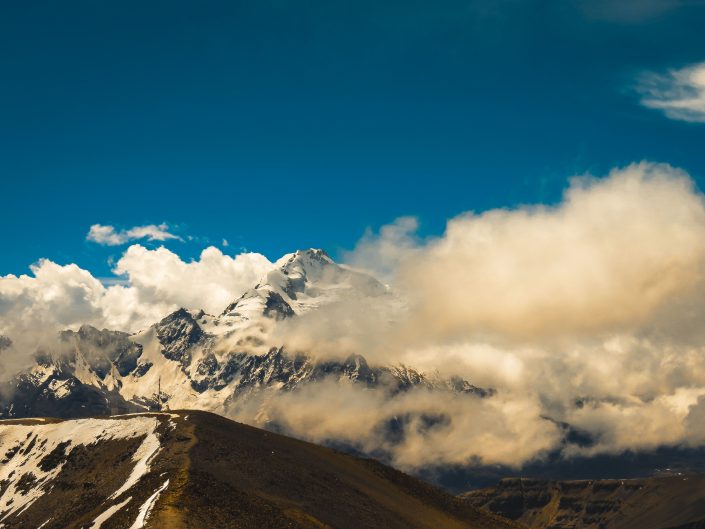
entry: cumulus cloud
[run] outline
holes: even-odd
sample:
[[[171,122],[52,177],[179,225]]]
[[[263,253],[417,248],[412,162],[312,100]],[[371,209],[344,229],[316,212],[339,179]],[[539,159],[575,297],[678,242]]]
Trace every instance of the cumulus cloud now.
[[[555,335],[591,334],[641,326],[649,323],[664,305],[692,291],[693,286],[702,285],[705,260],[705,209],[702,196],[695,192],[691,180],[682,172],[663,165],[638,164],[613,172],[604,179],[575,179],[557,208],[536,207],[463,215],[450,221],[444,236],[401,265],[399,282],[417,298],[413,324],[438,334],[494,333],[526,339]]]
[[[368,229],[358,243],[353,251],[344,253],[343,259],[352,266],[372,271],[378,277],[387,281],[392,281],[401,261],[409,255],[420,242],[415,234],[419,226],[417,218],[407,216],[398,218],[391,224],[382,226],[378,234]]]
[[[614,170],[603,178],[575,177],[557,206],[533,206],[464,214],[450,220],[442,237],[421,240],[402,226],[414,226],[408,220],[365,236],[349,261],[394,277],[392,287],[405,302],[393,323],[366,313],[357,319],[367,330],[360,341],[351,333],[348,343],[338,335],[334,345],[360,351],[377,342],[377,353],[388,359],[465,376],[476,384],[498,388],[504,406],[541,403],[533,413],[587,432],[594,439],[590,446],[564,446],[567,455],[651,448],[664,444],[695,443],[704,441],[693,420],[705,389],[705,335],[699,318],[705,308],[705,201],[686,173],[667,165],[641,163]],[[325,348],[332,339],[317,326]]]
[[[52,335],[58,330],[77,327],[84,323],[100,327],[133,332],[151,324],[181,306],[218,313],[230,302],[238,297],[272,266],[267,257],[251,252],[228,257],[215,247],[205,248],[198,260],[186,262],[164,247],[150,250],[137,244],[128,248],[115,267],[115,272],[126,277],[125,281],[106,286],[88,272],[75,264],[63,265],[44,259],[31,266],[31,275],[9,275],[0,277],[0,335],[9,335],[19,351],[24,340],[33,342],[35,347],[37,334]]]
[[[705,299],[705,204],[686,173],[666,165],[642,163],[615,170],[604,178],[574,177],[561,203],[554,207],[534,206],[464,214],[450,220],[442,237],[421,240],[414,232],[417,225],[413,219],[401,219],[375,233],[367,233],[346,258],[347,262],[389,279],[395,296],[368,298],[339,304],[286,326],[296,340],[308,341],[305,347],[337,350],[342,354],[380,348],[384,355],[426,356],[440,344],[474,343],[474,350],[487,343],[498,346],[476,357],[497,355],[500,346],[532,348],[551,344],[606,340],[617,334],[644,335],[656,340],[698,343],[704,337],[695,318]]]
[[[678,69],[673,69],[664,74],[649,73],[643,76],[638,84],[637,89],[642,97],[641,102],[644,106],[662,111],[666,116],[672,119],[700,123],[705,122],[705,62]]]
[[[116,230],[115,226],[107,225],[95,224],[91,226],[85,239],[102,245],[115,246],[125,244],[132,241],[143,239],[150,241],[163,241],[171,239],[178,240],[182,240],[180,237],[169,232],[169,226],[165,223],[158,225],[152,225],[138,226],[125,230]]]
[[[129,285],[112,287],[115,292],[122,288],[121,294],[134,295],[136,303],[202,308],[210,313],[218,314],[231,302],[258,281],[262,275],[272,267],[272,263],[263,255],[256,253],[241,253],[232,258],[215,247],[209,247],[203,250],[198,261],[184,262],[178,255],[163,247],[151,250],[139,245],[134,245],[129,247],[114,268],[114,272],[127,278]]]

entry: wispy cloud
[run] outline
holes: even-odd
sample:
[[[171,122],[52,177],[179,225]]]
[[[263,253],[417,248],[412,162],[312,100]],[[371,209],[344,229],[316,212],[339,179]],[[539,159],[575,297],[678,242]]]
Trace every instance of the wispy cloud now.
[[[664,74],[650,73],[642,76],[637,87],[638,92],[642,95],[641,102],[644,106],[662,111],[666,116],[672,119],[693,122],[705,123],[705,61],[679,69],[673,69]]]
[[[702,0],[577,0],[573,2],[588,19],[619,23],[639,23],[651,20],[667,13],[691,6],[702,5]]]
[[[115,246],[125,244],[132,241],[143,239],[150,241],[163,241],[171,239],[182,240],[181,237],[169,232],[168,224],[164,224],[157,225],[152,225],[138,226],[125,230],[116,230],[115,226],[107,225],[95,224],[91,226],[86,238],[89,241],[95,242],[102,245]]]

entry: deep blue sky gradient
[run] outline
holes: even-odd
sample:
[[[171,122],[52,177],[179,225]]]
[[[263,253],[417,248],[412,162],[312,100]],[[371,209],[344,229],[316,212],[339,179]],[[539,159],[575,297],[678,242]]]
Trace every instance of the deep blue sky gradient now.
[[[105,248],[84,240],[91,223],[112,224],[121,227],[166,222],[194,241],[165,244],[185,258],[196,257],[202,248],[228,238],[231,253],[245,247],[273,258],[299,247],[323,247],[334,253],[353,246],[367,226],[375,229],[403,214],[420,217],[422,235],[441,234],[446,220],[460,212],[558,200],[569,176],[588,171],[600,174],[615,166],[644,159],[671,163],[688,170],[702,188],[705,183],[705,126],[668,120],[658,112],[641,107],[631,86],[642,71],[674,68],[705,60],[705,6],[700,2],[634,2],[626,13],[603,1],[589,9],[583,1],[482,0],[468,1],[289,1],[113,2],[7,2],[0,10],[0,274],[27,272],[29,264],[44,256],[62,264],[74,262],[102,277],[109,274],[108,258],[119,256],[124,247]]]

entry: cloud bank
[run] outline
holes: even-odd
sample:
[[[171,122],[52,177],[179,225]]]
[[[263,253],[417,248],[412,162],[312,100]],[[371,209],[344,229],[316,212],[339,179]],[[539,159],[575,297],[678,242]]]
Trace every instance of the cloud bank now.
[[[705,310],[705,199],[685,172],[663,164],[641,163],[614,170],[602,178],[574,177],[559,204],[466,213],[450,220],[443,236],[426,239],[417,236],[418,221],[407,217],[365,235],[345,258],[348,265],[366,269],[390,283],[395,296],[346,301],[285,323],[277,328],[277,339],[294,349],[337,358],[359,352],[375,363],[403,363],[445,376],[462,375],[478,386],[495,388],[498,394],[486,399],[415,390],[398,396],[355,386],[317,384],[297,393],[267,394],[232,410],[236,419],[265,426],[270,423],[282,424],[286,432],[317,442],[340,440],[368,452],[384,450],[396,465],[409,469],[430,464],[500,464],[516,466],[558,450],[568,457],[651,449],[664,445],[696,446],[705,442],[705,430],[699,425],[705,413],[705,333],[700,319]],[[401,439],[391,443],[380,425],[404,418]],[[571,430],[590,442],[575,444],[567,437]],[[430,426],[428,417],[439,418]]]
[[[705,62],[685,67],[681,69],[673,69],[664,74],[651,73],[643,76],[638,84],[637,89],[642,96],[641,103],[646,107],[662,111],[667,117],[676,120],[701,123],[705,122]]]
[[[170,233],[168,225],[163,223],[159,225],[152,225],[138,226],[125,230],[116,230],[115,226],[107,225],[95,224],[91,226],[87,235],[86,240],[103,245],[112,246],[122,245],[135,240],[146,239],[150,241],[182,240],[179,236]]]
[[[388,282],[395,295],[340,303],[280,325],[275,338],[290,347],[325,357],[361,353],[375,363],[403,363],[431,372],[462,376],[479,386],[496,388],[496,395],[486,399],[417,390],[401,394],[322,382],[300,391],[242,401],[232,412],[237,419],[257,424],[278,423],[290,433],[315,441],[342,440],[366,451],[386,450],[398,466],[409,468],[431,463],[519,465],[557,449],[567,457],[650,449],[663,445],[702,445],[705,441],[705,326],[705,199],[685,172],[664,164],[641,163],[614,170],[602,178],[574,177],[559,204],[466,213],[449,220],[443,235],[425,239],[417,235],[418,221],[407,217],[365,235],[345,258],[348,265],[366,269]],[[260,254],[225,255],[217,248],[207,248],[196,261],[186,262],[164,247],[152,250],[136,245],[129,247],[114,268],[127,282],[107,287],[78,266],[41,261],[32,267],[32,275],[0,278],[0,329],[63,328],[85,323],[134,331],[181,305],[217,313],[273,265]],[[404,417],[403,439],[391,445],[378,426]],[[566,440],[567,427],[590,441],[577,445]],[[438,416],[433,426],[425,418]]]
[[[416,299],[412,327],[434,336],[490,334],[523,341],[563,335],[575,338],[584,335],[594,336],[619,330],[633,330],[660,321],[659,310],[702,285],[705,260],[705,210],[703,199],[685,173],[663,165],[638,164],[611,173],[605,179],[575,178],[560,205],[554,208],[534,207],[462,215],[449,222],[444,237],[430,242],[399,264],[398,283]]]
[[[430,431],[419,437],[411,428],[411,439],[426,438],[425,451],[443,447],[441,461],[456,463],[469,462],[471,452],[486,462],[516,464],[546,453],[547,446],[568,456],[652,449],[661,445],[697,445],[705,442],[705,431],[697,425],[705,409],[705,335],[702,324],[705,303],[705,200],[686,173],[667,165],[641,163],[614,170],[603,178],[581,177],[573,179],[560,204],[554,207],[534,206],[464,214],[450,220],[443,236],[422,241],[415,233],[416,222],[404,218],[374,234],[368,233],[348,258],[349,262],[389,278],[404,304],[390,303],[395,318],[379,306],[341,305],[330,313],[294,322],[290,333],[304,348],[331,353],[365,352],[377,360],[405,363],[448,375],[461,374],[479,386],[496,388],[499,396],[468,405],[467,413],[484,426],[476,431],[465,428],[466,413],[439,398],[436,410],[449,410],[451,421],[437,432],[438,437],[450,441],[443,445]],[[404,411],[418,417],[421,400],[371,404],[370,420]],[[299,434],[321,441],[331,433],[295,424],[308,424],[306,416],[290,426]],[[566,443],[562,423],[586,435],[590,442],[582,445]],[[380,443],[373,430],[356,437],[363,446]],[[394,451],[397,464],[410,464],[405,445]],[[317,409],[318,416],[336,415],[334,408]],[[513,452],[498,440],[513,439]],[[511,429],[521,416],[521,435]],[[482,420],[490,409],[495,422]],[[318,408],[334,399],[323,399]]]
[[[229,412],[233,418],[246,423],[264,426],[274,423],[288,433],[319,443],[334,441],[346,444],[366,453],[384,453],[395,466],[409,470],[436,465],[477,463],[519,466],[524,462],[550,450],[560,442],[561,433],[554,423],[542,419],[540,403],[531,399],[507,400],[500,396],[485,400],[466,395],[421,389],[390,395],[383,390],[364,389],[359,386],[325,380],[291,392],[266,393],[240,402]],[[396,423],[396,436],[390,436],[384,425]]]

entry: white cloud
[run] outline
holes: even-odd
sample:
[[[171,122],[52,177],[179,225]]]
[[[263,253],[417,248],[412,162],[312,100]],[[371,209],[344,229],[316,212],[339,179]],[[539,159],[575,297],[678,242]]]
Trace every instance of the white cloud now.
[[[379,277],[386,280],[392,280],[401,260],[407,257],[409,253],[418,243],[418,238],[414,235],[419,226],[418,220],[414,217],[407,216],[398,218],[391,224],[383,226],[377,235],[368,229],[356,246],[354,250],[344,255],[344,259],[352,266],[371,270]]]
[[[231,257],[213,247],[205,248],[199,259],[187,263],[165,248],[149,250],[139,245],[133,245],[128,248],[115,267],[116,273],[126,276],[126,281],[106,286],[88,272],[73,264],[61,265],[45,259],[31,266],[31,275],[9,275],[0,277],[0,334],[10,335],[16,343],[25,335],[31,336],[38,330],[48,334],[64,328],[74,328],[84,323],[126,331],[135,331],[157,321],[171,311],[181,306],[192,309],[202,308],[209,312],[219,312],[256,282],[272,266],[265,256],[254,253],[246,253]]]
[[[705,62],[678,69],[673,69],[664,74],[651,73],[643,76],[637,87],[642,96],[641,102],[644,106],[662,111],[668,117],[672,119],[693,122],[705,122]]]
[[[351,259],[356,265],[378,270],[395,278],[392,286],[406,301],[406,311],[392,325],[368,314],[336,314],[336,319],[355,318],[366,329],[335,338],[336,346],[351,352],[378,343],[375,353],[391,361],[401,361],[424,369],[461,374],[477,385],[499,389],[503,406],[536,411],[536,421],[541,415],[574,425],[595,437],[595,446],[568,449],[566,454],[607,452],[703,442],[705,435],[695,426],[705,394],[705,333],[700,316],[705,310],[705,200],[686,173],[666,165],[642,163],[611,171],[605,178],[575,178],[556,207],[535,206],[464,214],[450,220],[443,236],[423,241],[394,225],[364,239]],[[322,348],[332,339],[321,332]],[[499,430],[489,428],[488,437]]]
[[[185,262],[176,254],[163,247],[151,250],[139,245],[134,245],[129,247],[114,268],[115,273],[128,277],[129,287],[112,287],[115,292],[122,288],[136,294],[138,303],[164,304],[189,308],[202,308],[210,313],[219,313],[231,302],[248,288],[253,287],[263,274],[271,268],[272,264],[266,257],[257,253],[243,253],[233,257],[224,254],[217,247],[209,247],[202,251],[199,261]]]
[[[24,275],[18,276],[11,275],[0,277],[0,313],[4,325],[11,320],[38,327],[59,325],[64,326],[82,320],[93,321],[95,314],[95,308],[105,290],[101,283],[88,272],[73,264],[62,266],[45,259],[30,266],[33,276]]]
[[[146,239],[150,241],[163,241],[171,239],[178,240],[183,240],[179,237],[169,232],[168,224],[164,224],[157,225],[152,225],[138,226],[125,230],[116,230],[114,226],[108,225],[95,224],[91,226],[86,238],[89,241],[95,242],[99,244],[111,246],[121,245],[133,241],[141,239]]]
[[[394,268],[395,288],[408,296],[413,310],[407,327],[400,333],[412,341],[428,338],[432,343],[454,337],[468,338],[491,335],[519,341],[541,340],[547,337],[595,335],[665,323],[660,311],[672,303],[681,302],[698,287],[705,287],[705,203],[686,173],[666,165],[643,163],[612,171],[606,178],[575,178],[557,207],[538,206],[488,211],[480,214],[466,213],[449,221],[444,236],[411,246],[408,234],[399,239],[397,230],[382,230],[377,239],[367,237],[354,259],[356,265],[384,271]]]

